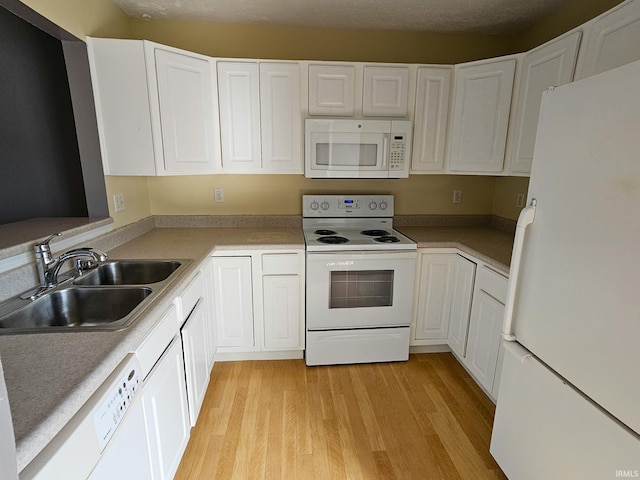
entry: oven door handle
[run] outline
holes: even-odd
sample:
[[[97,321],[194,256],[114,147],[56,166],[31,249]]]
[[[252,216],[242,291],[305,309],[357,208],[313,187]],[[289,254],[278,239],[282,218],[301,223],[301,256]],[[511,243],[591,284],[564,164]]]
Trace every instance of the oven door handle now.
[[[365,251],[341,251],[319,252],[307,252],[307,258],[309,259],[316,258],[320,260],[325,260],[331,257],[338,259],[353,259],[372,260],[409,259],[415,259],[417,256],[417,250],[391,251]]]

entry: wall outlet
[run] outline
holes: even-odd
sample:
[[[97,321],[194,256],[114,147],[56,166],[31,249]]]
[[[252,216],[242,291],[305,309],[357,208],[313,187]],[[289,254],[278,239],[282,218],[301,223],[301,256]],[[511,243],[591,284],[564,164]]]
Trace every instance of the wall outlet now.
[[[454,190],[453,193],[452,203],[456,204],[460,204],[462,201],[462,190]]]
[[[524,207],[525,201],[525,194],[523,193],[518,193],[517,196],[516,206],[520,208]]]
[[[114,207],[116,212],[120,212],[125,210],[125,206],[124,195],[123,193],[117,193],[113,195]]]
[[[224,190],[221,188],[215,188],[214,191],[214,202],[219,203],[223,203],[224,201]]]

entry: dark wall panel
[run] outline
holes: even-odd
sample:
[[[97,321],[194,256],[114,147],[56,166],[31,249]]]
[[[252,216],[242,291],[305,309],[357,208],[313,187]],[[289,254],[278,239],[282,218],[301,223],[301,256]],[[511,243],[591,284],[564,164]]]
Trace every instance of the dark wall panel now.
[[[82,217],[88,215],[76,130],[62,45],[59,40],[38,29],[4,9],[0,7],[0,224],[36,217]]]

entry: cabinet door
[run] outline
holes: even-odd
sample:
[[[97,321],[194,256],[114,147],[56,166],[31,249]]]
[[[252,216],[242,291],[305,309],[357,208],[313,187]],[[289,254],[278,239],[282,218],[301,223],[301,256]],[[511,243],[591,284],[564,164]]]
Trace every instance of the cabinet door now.
[[[191,424],[194,427],[196,422],[209,381],[208,348],[208,333],[206,325],[206,317],[203,303],[201,300],[195,307],[181,331],[184,353],[187,394]]]
[[[214,295],[215,287],[214,285],[212,260],[210,259],[203,268],[204,292],[203,298],[207,341],[208,339],[207,350],[208,354],[207,363],[210,372],[214,362],[215,356],[217,349],[217,336],[215,320],[215,312]]]
[[[296,275],[273,275],[263,277],[264,319],[264,347],[268,349],[281,350],[301,348],[301,333],[303,329],[300,312],[300,278]]]
[[[214,297],[218,347],[241,347],[254,346],[253,309],[251,269],[251,257],[213,257],[215,293]]]
[[[448,344],[451,350],[457,354],[459,358],[464,358],[466,350],[467,337],[476,268],[476,264],[461,256],[457,256],[455,268],[455,272],[453,276],[452,298],[448,334]]]
[[[353,116],[355,109],[355,67],[348,65],[309,65],[309,115]]]
[[[470,321],[466,357],[466,366],[487,392],[492,392],[495,371],[499,352],[504,309],[504,305],[482,290],[477,290],[474,296]]]
[[[407,115],[409,75],[409,67],[369,66],[364,67],[363,112],[363,116],[384,116],[403,117]]]
[[[514,59],[475,62],[471,64],[456,65],[452,127],[450,134],[449,169],[454,172],[469,172],[500,173],[503,168],[506,140],[516,60]]]
[[[87,37],[87,45],[99,133],[99,138],[105,175],[132,175],[152,176],[156,174],[148,87],[143,42],[134,40],[104,39]],[[122,113],[126,107],[126,116]]]
[[[218,80],[222,160],[223,171],[259,171],[261,164],[259,81],[258,64],[252,63],[218,62],[217,66],[218,72]]]
[[[152,462],[153,478],[162,480],[173,478],[188,442],[190,431],[190,426],[186,392],[182,346],[180,341],[176,338],[165,352],[152,372],[145,382],[143,389],[143,400],[147,433],[149,439]]]
[[[542,92],[552,86],[559,86],[572,81],[581,36],[581,32],[575,32],[570,35],[550,42],[529,52],[524,56],[522,64],[522,71],[518,95],[513,142],[511,146],[511,159],[510,172],[518,174],[530,174],[539,114]]]
[[[422,253],[420,259],[415,326],[412,339],[412,345],[418,345],[428,343],[433,340],[442,340],[441,344],[446,342],[448,333],[454,274],[457,258],[457,254],[440,254]]]
[[[444,161],[447,123],[448,119],[450,91],[452,69],[448,67],[420,67],[418,71],[414,129],[413,154],[411,168],[415,172],[435,172],[444,170]]]
[[[260,63],[260,106],[262,153],[262,167],[264,172],[303,173],[301,100],[300,85],[300,68],[298,64],[290,63]]]
[[[640,60],[640,1],[627,1],[605,13],[588,24],[585,33],[584,48],[581,48],[576,75],[576,79],[580,79],[618,67],[635,61]]]
[[[217,157],[214,139],[217,130],[214,115],[214,87],[211,63],[207,60],[156,48],[155,58],[161,133],[161,143],[156,139],[155,145],[163,154],[163,161],[157,163],[158,173],[170,174],[183,173],[211,173],[215,171]]]

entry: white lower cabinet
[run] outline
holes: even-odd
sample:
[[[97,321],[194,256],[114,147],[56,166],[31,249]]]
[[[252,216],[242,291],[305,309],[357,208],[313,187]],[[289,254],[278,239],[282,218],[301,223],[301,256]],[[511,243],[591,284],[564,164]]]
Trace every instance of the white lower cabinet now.
[[[186,391],[182,345],[177,336],[160,359],[144,383],[142,396],[145,415],[145,421],[150,447],[150,451],[153,475],[153,480],[161,480],[173,478],[185,449],[190,435],[190,425]]]
[[[300,338],[303,331],[300,319],[300,278],[296,275],[271,275],[263,277],[264,315],[264,348],[272,350],[280,350],[295,349],[300,347]]]
[[[501,347],[501,334],[507,286],[507,278],[491,269],[483,262],[465,254],[461,255],[457,249],[419,249],[413,319],[411,331],[411,345],[416,352],[441,347],[446,345],[475,380],[494,401],[497,397],[502,354]]]
[[[239,256],[237,257],[213,257],[213,264],[215,316],[218,342],[219,348],[230,347],[254,347],[251,263],[251,256]]]
[[[191,425],[195,426],[210,378],[210,371],[208,363],[208,332],[204,305],[202,299],[196,306],[181,330],[184,354],[186,383]]]
[[[482,264],[477,271],[468,330],[466,351],[463,356],[458,355],[463,364],[474,378],[490,397],[495,401],[498,394],[498,382],[495,375],[502,368],[498,361],[503,358],[500,354],[501,342],[501,336],[507,288],[507,278]]]
[[[475,264],[455,253],[436,253],[427,251],[420,253],[416,277],[417,291],[414,311],[415,317],[412,327],[411,345],[436,345],[446,343],[452,336],[452,327],[454,330],[453,339],[459,343],[464,350],[464,343],[469,316],[475,269]],[[461,330],[464,330],[464,339],[462,335]]]
[[[492,392],[494,377],[500,344],[500,334],[504,311],[504,305],[480,289],[474,296],[472,312],[469,326],[467,350],[465,357],[466,366],[473,374],[475,378],[487,392]]]
[[[224,252],[229,256],[213,257],[213,277],[218,343],[216,359],[301,358],[304,350],[304,274],[305,262],[304,249],[292,251],[256,251]]]

